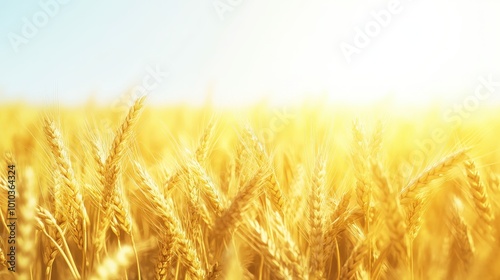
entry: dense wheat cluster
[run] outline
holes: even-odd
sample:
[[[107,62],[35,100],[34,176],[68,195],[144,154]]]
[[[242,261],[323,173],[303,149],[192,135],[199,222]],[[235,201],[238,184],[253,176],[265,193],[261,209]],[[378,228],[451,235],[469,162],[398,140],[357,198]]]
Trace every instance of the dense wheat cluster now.
[[[444,121],[438,109],[414,110],[332,107],[314,101],[295,107],[273,109],[264,103],[244,110],[217,109],[208,105],[198,108],[183,106],[159,108],[150,106],[145,98],[139,98],[126,110],[115,110],[91,104],[76,108],[36,108],[25,105],[2,105],[0,116],[2,127],[0,150],[4,156],[0,177],[1,237],[0,243],[1,279],[499,279],[498,252],[500,247],[499,204],[500,192],[498,176],[500,167],[497,131],[500,127],[499,116],[485,109],[452,123]],[[9,271],[9,232],[7,215],[9,186],[8,165],[16,169],[16,210],[17,214],[15,272]]]

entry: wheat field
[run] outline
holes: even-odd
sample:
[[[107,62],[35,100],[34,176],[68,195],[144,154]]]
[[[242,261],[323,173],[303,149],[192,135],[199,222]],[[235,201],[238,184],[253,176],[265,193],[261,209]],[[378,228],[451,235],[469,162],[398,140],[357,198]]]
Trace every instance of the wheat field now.
[[[197,107],[184,106],[154,107],[142,96],[124,110],[89,103],[80,107],[38,107],[21,104],[0,105],[2,168],[0,179],[1,238],[0,243],[1,279],[500,279],[498,255],[500,230],[497,219],[500,207],[498,130],[500,119],[496,108],[484,108],[452,122],[442,118],[440,108],[336,107],[313,101],[284,109],[261,104],[242,109],[221,109],[209,105]],[[16,230],[11,233],[13,215]],[[12,200],[9,191],[16,191]]]

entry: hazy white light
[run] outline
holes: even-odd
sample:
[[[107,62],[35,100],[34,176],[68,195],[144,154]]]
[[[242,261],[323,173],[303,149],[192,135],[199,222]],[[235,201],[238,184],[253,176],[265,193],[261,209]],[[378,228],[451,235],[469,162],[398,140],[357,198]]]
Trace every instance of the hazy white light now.
[[[94,11],[91,1],[74,6],[68,5],[18,54],[14,55],[8,45],[1,45],[0,87],[9,95],[18,95],[34,100],[56,88],[62,100],[86,100],[85,96],[94,91],[103,100],[116,99],[122,92],[140,82],[147,68],[159,64],[172,74],[152,92],[155,102],[202,102],[211,87],[215,103],[228,105],[253,103],[265,97],[276,103],[298,102],[306,96],[327,94],[333,102],[363,103],[384,100],[388,95],[391,100],[408,104],[424,104],[433,99],[457,101],[462,92],[473,89],[479,76],[492,74],[500,81],[500,43],[496,28],[500,22],[498,15],[500,2],[486,1],[398,1],[401,11],[391,16],[390,23],[380,29],[348,64],[339,46],[341,42],[352,44],[357,28],[363,29],[374,21],[373,14],[386,9],[393,1],[319,1],[307,2],[292,0],[288,1],[244,1],[224,16],[223,22],[210,5],[197,5],[186,3],[173,7],[169,1],[139,5],[122,3],[102,5],[100,10]],[[33,11],[23,10],[9,19],[13,24],[0,26],[0,31],[6,33],[21,28],[19,18]],[[84,26],[79,24],[93,12],[93,19]],[[126,20],[131,13],[136,21]]]

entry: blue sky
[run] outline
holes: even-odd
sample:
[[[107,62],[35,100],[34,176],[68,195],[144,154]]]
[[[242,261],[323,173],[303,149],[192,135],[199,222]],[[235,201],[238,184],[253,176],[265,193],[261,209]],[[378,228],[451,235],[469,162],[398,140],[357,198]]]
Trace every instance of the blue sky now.
[[[409,103],[440,99],[459,102],[477,86],[479,76],[491,75],[500,81],[500,36],[498,32],[500,4],[495,1],[364,1],[296,1],[195,0],[179,1],[88,1],[70,0],[60,3],[55,0],[33,1],[0,0],[0,100],[21,99],[36,102],[82,103],[91,96],[103,102],[112,102],[129,89],[140,86],[154,68],[169,73],[150,89],[152,99],[159,102],[204,102],[207,91],[212,90],[214,102],[222,104],[248,104],[266,96],[274,102],[292,101],[305,94],[326,94],[333,101],[363,102],[387,98]],[[32,38],[24,38],[27,42],[14,46],[12,36],[22,36],[27,22],[37,28]],[[35,25],[37,15],[43,20],[44,3],[56,3],[57,8],[42,27]],[[362,46],[356,43],[359,29],[363,33],[369,32],[372,23],[378,24],[379,30],[372,26],[373,36],[368,36],[368,43]],[[374,17],[389,12],[390,18],[385,26]],[[357,49],[348,56],[341,43]],[[399,7],[391,12],[390,4]]]

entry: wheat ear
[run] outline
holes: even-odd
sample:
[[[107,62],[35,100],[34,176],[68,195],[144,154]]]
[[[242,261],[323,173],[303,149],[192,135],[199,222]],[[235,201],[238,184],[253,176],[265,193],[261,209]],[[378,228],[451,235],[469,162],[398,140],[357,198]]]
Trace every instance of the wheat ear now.
[[[200,279],[204,277],[205,273],[201,266],[201,262],[198,255],[186,233],[182,227],[182,225],[173,208],[171,199],[167,201],[160,192],[158,187],[148,173],[137,163],[135,163],[137,173],[139,180],[142,189],[151,200],[156,212],[162,220],[164,228],[173,239],[177,253],[178,252],[180,260],[187,269],[189,274],[196,279]]]
[[[356,180],[355,186],[356,192],[356,201],[361,208],[365,216],[365,230],[368,231],[371,218],[370,210],[372,197],[372,187],[370,182],[367,177],[368,166],[366,162],[369,156],[363,130],[358,121],[354,120],[352,127],[353,143],[353,148],[351,153],[352,165],[354,168],[354,173]]]
[[[426,201],[426,199],[422,197],[418,197],[412,201],[407,208],[406,221],[407,232],[409,239],[410,244],[416,238],[420,230],[422,223],[422,218]]]
[[[385,224],[387,225],[389,234],[391,248],[395,250],[396,259],[405,258],[407,254],[405,242],[406,224],[403,218],[402,210],[400,206],[398,196],[394,194],[384,173],[378,161],[372,159],[371,163],[373,178],[374,182],[383,193],[382,203],[385,207]]]
[[[158,253],[158,257],[155,268],[155,280],[166,280],[168,276],[169,270],[171,267],[173,256],[173,252],[172,248],[174,244],[173,243],[173,237],[168,232],[163,235],[164,236],[160,242],[160,249]]]
[[[52,266],[58,253],[61,253],[63,257],[67,262],[70,269],[74,275],[80,277],[72,256],[71,251],[64,236],[64,231],[58,224],[56,219],[48,210],[38,206],[37,210],[37,214],[38,224],[41,225],[40,227],[44,232],[49,240],[49,246],[47,246],[48,252],[46,256],[46,271],[45,273],[46,279],[51,279],[52,271]]]
[[[360,265],[361,265],[364,258],[369,252],[368,240],[366,238],[359,241],[358,244],[351,253],[349,257],[343,266],[341,272],[340,279],[344,280],[348,280],[353,279],[357,272]]]
[[[445,157],[439,161],[432,165],[428,167],[408,184],[406,187],[401,190],[400,195],[400,201],[404,204],[408,204],[420,193],[420,189],[441,176],[441,174],[445,173],[455,166],[456,164],[460,162],[465,158],[465,154],[468,149],[461,149]]]
[[[200,198],[199,192],[195,185],[195,179],[191,175],[188,180],[188,198],[189,206],[191,210],[191,216],[196,216],[198,221],[200,218],[206,226],[211,229],[213,222],[213,218],[209,214],[209,212],[203,202]]]
[[[64,184],[67,187],[62,190],[62,201],[68,202],[68,215],[71,225],[71,231],[78,246],[85,254],[87,249],[87,228],[89,221],[86,208],[83,201],[83,197],[80,190],[80,187],[77,183],[67,152],[63,143],[61,134],[53,122],[46,118],[44,121],[44,131],[53,155],[58,165]]]
[[[217,217],[221,215],[221,214],[224,209],[224,205],[222,195],[210,178],[202,166],[196,161],[192,161],[187,165],[192,174],[197,180],[199,182],[199,186],[205,195],[208,201],[210,207],[214,210]]]
[[[121,228],[127,233],[131,233],[131,218],[123,197],[122,191],[117,184],[118,177],[121,169],[119,163],[132,132],[132,128],[138,120],[143,109],[146,96],[139,97],[129,110],[127,115],[116,133],[109,153],[103,165],[98,164],[98,172],[105,176],[100,178],[103,184],[103,193],[101,198],[100,207],[101,208],[96,236],[97,248],[99,252],[102,248],[107,228],[111,226],[115,234],[119,235],[117,226]],[[95,155],[95,160],[99,162],[99,157]]]
[[[351,214],[348,210],[349,203],[351,198],[351,192],[346,192],[340,199],[335,209],[325,225],[325,232],[324,236],[325,240],[324,246],[327,260],[332,254],[336,239],[341,232],[345,230],[351,216]]]
[[[454,231],[453,231],[457,246],[457,254],[460,260],[462,261],[466,271],[470,268],[471,265],[474,258],[474,247],[470,233],[469,227],[467,225],[456,208],[455,209],[452,216],[452,223]]]
[[[195,155],[196,159],[199,163],[203,163],[206,159],[208,154],[209,146],[209,144],[214,132],[215,122],[214,120],[211,120],[200,138],[198,147],[196,150]]]
[[[271,176],[268,177],[264,185],[265,189],[269,196],[271,201],[277,210],[281,213],[283,212],[284,202],[284,197],[281,188],[274,172],[272,172]],[[271,164],[269,157],[266,152],[262,144],[257,137],[251,128],[247,126],[244,131],[245,132],[245,136],[252,144],[252,149],[257,158],[260,166],[265,166]]]
[[[309,197],[309,217],[310,229],[309,236],[310,256],[309,260],[310,272],[314,277],[316,279],[325,279],[325,261],[326,263],[324,248],[324,219],[323,215],[324,203],[324,194],[326,171],[326,161],[322,158],[318,158],[315,165],[310,196]]]
[[[219,279],[219,278],[222,273],[222,266],[217,262],[215,262],[211,267],[211,268],[205,279],[208,280],[215,280]]]
[[[299,248],[293,239],[290,232],[289,232],[284,223],[283,219],[279,213],[280,212],[274,212],[274,215],[271,214],[274,224],[274,228],[277,234],[277,239],[282,241],[283,245],[282,250],[283,253],[289,261],[287,264],[290,266],[293,273],[293,276],[297,279],[308,279],[309,275],[304,268],[306,264],[301,255]]]
[[[494,215],[490,205],[489,198],[484,185],[481,181],[481,179],[474,163],[472,160],[466,160],[464,163],[467,179],[467,181],[475,208],[479,216],[479,224],[480,228],[483,232],[483,234],[487,234],[488,236],[493,237],[492,234],[493,228],[492,223],[494,219]]]
[[[213,236],[225,241],[227,237],[231,235],[241,222],[244,214],[250,207],[252,199],[256,197],[260,186],[260,183],[265,176],[267,170],[260,168],[253,177],[238,193],[231,204],[214,223]]]
[[[42,231],[47,238],[55,248],[59,251],[61,255],[64,259],[67,264],[70,271],[75,279],[81,279],[81,277],[72,258],[71,254],[66,254],[66,253],[63,248],[59,245],[58,241],[53,238],[48,231],[46,225],[46,221],[43,217],[39,216],[35,218],[35,225],[37,229],[37,230]],[[51,274],[51,272],[46,270],[46,273],[49,273],[48,275],[46,274],[46,279],[50,279],[53,277],[49,277]]]
[[[291,272],[287,267],[286,261],[283,259],[283,255],[278,247],[266,231],[262,228],[258,222],[251,220],[247,220],[247,229],[243,230],[240,234],[243,235],[250,244],[256,251],[261,253],[263,257],[265,263],[269,268],[273,279],[292,279]]]

